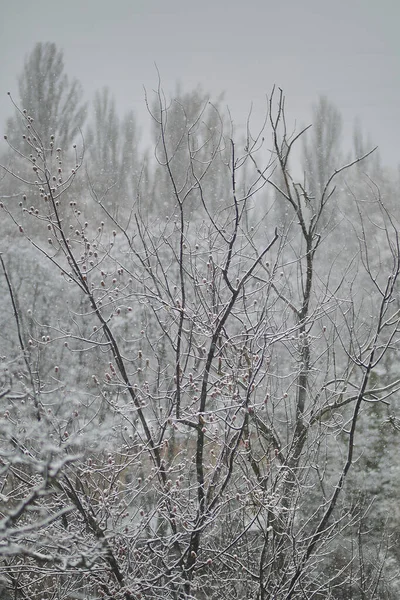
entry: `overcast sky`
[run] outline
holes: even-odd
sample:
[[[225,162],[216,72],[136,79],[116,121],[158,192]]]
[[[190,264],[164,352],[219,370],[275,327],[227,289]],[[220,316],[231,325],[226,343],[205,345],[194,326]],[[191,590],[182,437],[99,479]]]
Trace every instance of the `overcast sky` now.
[[[6,92],[10,90],[18,100],[17,79],[26,57],[38,41],[52,41],[63,49],[67,73],[81,80],[89,100],[97,89],[107,85],[113,90],[120,112],[134,107],[144,130],[148,122],[144,106],[143,85],[150,91],[157,86],[156,62],[165,91],[172,93],[178,80],[186,91],[199,84],[214,97],[225,91],[225,101],[231,109],[235,122],[244,122],[252,101],[256,116],[260,117],[267,95],[275,83],[284,89],[289,116],[300,124],[309,123],[311,106],[321,93],[327,95],[342,112],[349,141],[355,116],[360,118],[363,128],[379,146],[385,162],[394,165],[400,163],[400,34],[400,0],[211,0],[75,0],[57,1],[0,0],[2,8],[0,19],[0,125],[11,112]]]

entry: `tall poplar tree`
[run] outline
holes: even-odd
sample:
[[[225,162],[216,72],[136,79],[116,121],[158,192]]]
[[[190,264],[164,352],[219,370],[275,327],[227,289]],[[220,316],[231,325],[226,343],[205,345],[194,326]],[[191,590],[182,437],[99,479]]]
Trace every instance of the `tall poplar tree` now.
[[[19,96],[18,103],[34,121],[35,127],[39,128],[44,142],[54,135],[56,145],[64,148],[72,143],[75,137],[84,124],[86,112],[86,105],[82,102],[83,94],[82,86],[77,79],[69,79],[64,69],[63,51],[57,48],[56,43],[46,42],[38,42],[26,60],[22,71],[18,79]],[[6,131],[9,139],[15,142],[20,138],[24,126],[17,114],[8,119]]]

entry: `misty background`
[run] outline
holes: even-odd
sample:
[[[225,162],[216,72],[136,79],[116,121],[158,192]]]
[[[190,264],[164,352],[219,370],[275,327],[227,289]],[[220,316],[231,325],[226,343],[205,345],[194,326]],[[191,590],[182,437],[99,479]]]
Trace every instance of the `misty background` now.
[[[359,119],[362,129],[379,148],[384,164],[394,166],[399,164],[398,139],[398,117],[400,101],[400,43],[398,33],[400,6],[395,0],[340,0],[334,3],[311,0],[278,2],[254,0],[243,2],[228,0],[195,2],[148,0],[91,0],[56,3],[44,0],[34,3],[22,0],[13,3],[3,2],[0,29],[1,68],[0,121],[3,131],[7,117],[13,112],[6,92],[10,91],[18,103],[17,77],[21,72],[25,60],[37,42],[55,42],[64,53],[65,71],[71,78],[77,77],[83,85],[86,100],[91,101],[96,90],[108,86],[115,98],[120,116],[131,108],[135,111],[144,141],[149,140],[150,120],[144,101],[144,88],[150,93],[158,84],[157,66],[165,93],[173,95],[179,82],[184,92],[199,86],[214,99],[224,93],[223,103],[229,106],[235,125],[243,126],[252,105],[254,128],[262,123],[267,95],[275,84],[284,90],[287,101],[287,115],[298,128],[311,121],[311,108],[320,95],[326,95],[343,116],[345,146],[351,145],[355,118]]]

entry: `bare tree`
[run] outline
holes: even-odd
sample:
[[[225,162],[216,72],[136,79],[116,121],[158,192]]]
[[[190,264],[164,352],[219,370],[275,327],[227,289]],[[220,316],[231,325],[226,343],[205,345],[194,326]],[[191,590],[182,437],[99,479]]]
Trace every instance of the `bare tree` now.
[[[153,202],[159,211],[169,214],[171,203],[176,203],[176,193],[185,195],[193,216],[198,215],[204,208],[203,204],[192,200],[193,194],[187,193],[195,184],[196,178],[201,175],[203,196],[207,198],[207,205],[213,210],[228,202],[230,191],[230,182],[226,172],[226,165],[230,159],[230,147],[225,144],[223,132],[233,131],[232,125],[222,117],[219,109],[221,98],[211,103],[209,96],[199,88],[185,94],[178,88],[172,101],[168,104],[159,84],[157,96],[151,104],[147,99],[150,112],[153,118],[153,135],[155,148],[156,170],[154,175]],[[204,173],[204,164],[208,167]],[[214,160],[209,160],[212,154]]]
[[[348,485],[352,467],[362,451],[357,444],[357,430],[372,408],[388,402],[400,389],[396,377],[381,385],[376,378],[383,360],[394,351],[399,329],[399,311],[394,301],[400,262],[397,224],[378,195],[374,207],[379,224],[376,231],[388,260],[375,264],[360,208],[357,253],[349,257],[345,271],[326,259],[320,223],[333,198],[333,180],[365,157],[335,168],[318,191],[293,181],[287,160],[300,134],[290,136],[286,130],[283,93],[274,91],[269,101],[268,132],[253,137],[249,131],[245,148],[238,148],[228,130],[210,134],[210,119],[215,119],[215,109],[202,107],[197,119],[184,119],[175,147],[168,137],[168,107],[159,89],[154,117],[159,133],[156,157],[168,189],[167,215],[143,206],[146,190],[141,190],[128,220],[121,222],[101,201],[89,219],[78,201],[67,202],[83,162],[77,151],[75,169],[58,177],[62,152],[50,152],[38,129],[25,157],[35,173],[27,190],[36,190],[37,204],[23,215],[5,198],[1,207],[20,235],[51,263],[63,294],[69,289],[67,311],[51,307],[45,334],[39,338],[40,318],[16,292],[6,258],[2,259],[4,279],[19,341],[6,359],[0,395],[8,407],[0,424],[2,451],[1,572],[15,598],[146,598],[201,599],[246,598],[269,599],[340,598],[340,588],[351,583],[353,598],[390,598],[390,584],[383,576],[390,543],[369,562],[363,555],[363,538],[368,509]],[[277,190],[289,217],[278,229],[270,219],[263,189]],[[335,563],[341,541],[358,529],[359,548]],[[230,183],[229,194],[219,205],[210,192],[211,175]],[[40,220],[48,240],[30,234],[30,222]],[[264,136],[271,148],[268,164],[262,164]],[[29,331],[21,315],[28,309],[35,326]],[[40,357],[47,349],[52,366],[46,372]],[[73,372],[86,359],[77,384]],[[175,169],[177,152],[185,158]],[[354,570],[354,556],[361,568]]]

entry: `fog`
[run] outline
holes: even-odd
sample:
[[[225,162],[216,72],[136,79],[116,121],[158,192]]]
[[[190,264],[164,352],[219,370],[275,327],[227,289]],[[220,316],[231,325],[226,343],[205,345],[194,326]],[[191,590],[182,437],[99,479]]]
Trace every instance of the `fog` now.
[[[159,70],[163,89],[172,95],[178,82],[187,91],[199,85],[214,98],[222,93],[237,126],[243,124],[252,105],[255,125],[260,123],[265,109],[265,98],[274,84],[284,89],[287,100],[287,113],[292,123],[305,124],[309,122],[311,104],[324,94],[337,106],[343,117],[346,136],[350,143],[355,117],[359,118],[362,128],[379,147],[384,162],[395,166],[398,162],[397,124],[400,101],[400,44],[397,30],[400,14],[399,4],[394,0],[384,0],[378,3],[370,0],[339,0],[334,3],[313,0],[277,2],[253,0],[243,3],[236,0],[204,1],[200,3],[171,0],[167,3],[159,0],[118,0],[112,3],[101,0],[70,1],[66,3],[56,3],[45,0],[35,3],[23,0],[13,3],[4,2],[0,27],[1,69],[0,122],[3,123],[12,110],[6,92],[11,91],[18,101],[17,76],[21,71],[25,59],[38,41],[52,41],[63,50],[67,73],[81,81],[88,100],[92,99],[96,89],[109,85],[121,113],[131,108],[135,110],[146,139],[149,121],[144,102],[144,88],[150,91],[157,86]]]

